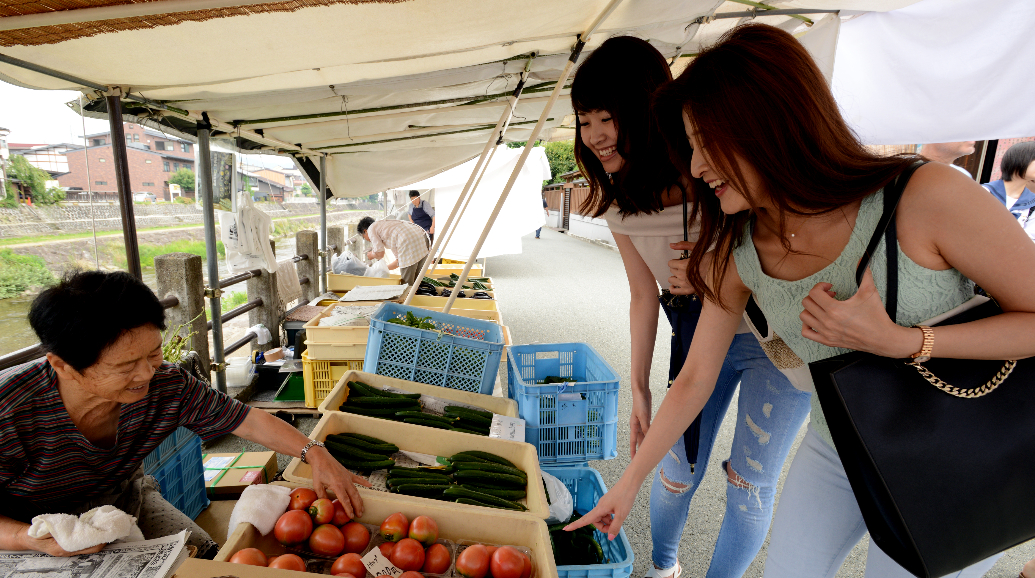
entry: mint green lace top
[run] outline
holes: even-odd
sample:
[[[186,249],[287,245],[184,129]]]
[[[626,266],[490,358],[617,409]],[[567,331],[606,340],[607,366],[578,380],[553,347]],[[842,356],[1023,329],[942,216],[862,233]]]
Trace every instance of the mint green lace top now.
[[[883,191],[879,191],[863,199],[853,232],[844,250],[835,261],[817,273],[798,281],[786,281],[770,277],[763,272],[752,240],[753,220],[747,225],[740,245],[733,252],[738,273],[745,285],[751,289],[757,302],[773,329],[805,364],[844,353],[847,349],[829,347],[801,336],[801,315],[803,298],[818,282],[832,283],[837,299],[845,300],[856,292],[855,269],[875,229],[883,211]],[[955,269],[937,271],[925,268],[912,260],[899,249],[899,280],[897,321],[900,325],[909,326],[931,318],[960,305],[973,296],[973,283]],[[869,265],[880,296],[885,301],[887,279],[885,243],[882,238]],[[828,444],[833,445],[827,424],[817,398],[812,396],[811,425]],[[810,380],[809,389],[814,389],[810,376],[805,378]],[[807,370],[798,374],[808,375]]]

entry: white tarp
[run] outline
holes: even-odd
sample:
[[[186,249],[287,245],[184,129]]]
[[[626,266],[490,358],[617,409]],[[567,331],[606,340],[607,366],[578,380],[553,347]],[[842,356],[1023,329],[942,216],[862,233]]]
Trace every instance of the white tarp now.
[[[546,224],[542,203],[542,181],[552,178],[544,147],[534,147],[522,168],[515,183],[479,253],[478,258],[522,253],[521,238]],[[488,168],[485,172],[473,197],[443,253],[444,258],[462,260],[468,259],[520,156],[522,149],[500,145],[497,149]],[[477,161],[471,161],[432,177],[400,188],[415,189],[435,189],[436,222],[440,226],[444,226]],[[448,231],[438,229],[436,235],[448,235]]]
[[[841,25],[832,89],[846,118],[866,144],[904,144],[1025,137],[1035,135],[1035,110],[1030,100],[1033,84],[1030,64],[1035,53],[1032,32],[1035,28],[1035,3],[1030,0],[926,0],[894,12],[864,14]]]

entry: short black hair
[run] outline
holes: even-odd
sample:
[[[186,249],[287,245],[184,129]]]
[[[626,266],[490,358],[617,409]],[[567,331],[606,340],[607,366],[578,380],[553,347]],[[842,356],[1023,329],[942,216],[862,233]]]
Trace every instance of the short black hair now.
[[[1002,158],[1000,168],[1001,166],[1002,177],[1004,181],[1011,181],[1014,176],[1023,178],[1029,166],[1035,159],[1035,141],[1027,141],[1015,144],[1008,149]]]
[[[374,218],[368,216],[361,219],[357,226],[357,234],[363,235],[367,231],[371,224],[375,222]]]
[[[152,290],[140,280],[126,272],[110,272],[70,270],[58,284],[41,292],[33,301],[28,316],[31,327],[37,335],[45,352],[52,352],[80,372],[95,364],[104,350],[115,343],[125,332],[150,324],[161,330],[166,329],[164,308]]]
[[[409,196],[410,198],[419,197],[420,195],[419,191],[415,190],[410,190],[409,192]]]

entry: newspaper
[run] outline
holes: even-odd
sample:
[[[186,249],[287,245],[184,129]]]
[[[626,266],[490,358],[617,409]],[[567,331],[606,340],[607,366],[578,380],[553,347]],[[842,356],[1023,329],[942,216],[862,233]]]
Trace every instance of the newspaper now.
[[[189,555],[184,544],[189,533],[185,531],[158,539],[134,542],[118,542],[110,544],[98,553],[71,557],[55,557],[35,551],[0,551],[0,578],[168,578]]]
[[[409,285],[402,285],[358,286],[346,293],[339,300],[340,302],[357,301],[377,301],[398,298],[407,290]]]

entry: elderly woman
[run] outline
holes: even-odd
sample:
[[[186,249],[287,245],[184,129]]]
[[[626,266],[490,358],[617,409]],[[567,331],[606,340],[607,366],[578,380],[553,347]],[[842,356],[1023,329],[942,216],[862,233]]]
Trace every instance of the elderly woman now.
[[[137,517],[145,538],[155,538],[189,528],[200,555],[215,554],[215,544],[195,523],[162,498],[152,477],[142,475],[142,460],[179,426],[187,427],[207,441],[232,433],[286,455],[299,456],[313,466],[315,492],[324,497],[328,488],[341,497],[347,513],[362,513],[363,503],[353,483],[368,483],[347,471],[319,444],[265,411],[249,411],[249,407],[215,390],[171,364],[163,364],[161,331],[165,329],[164,309],[148,286],[127,273],[74,272],[36,298],[28,316],[47,357],[0,373],[0,550],[35,550],[58,556],[97,552],[103,545],[79,552],[65,552],[52,538],[34,539],[26,533],[33,516],[45,513],[78,513],[109,503]]]

